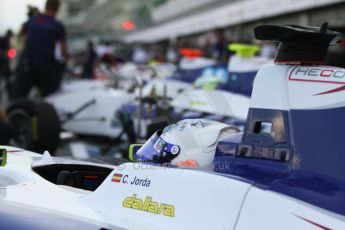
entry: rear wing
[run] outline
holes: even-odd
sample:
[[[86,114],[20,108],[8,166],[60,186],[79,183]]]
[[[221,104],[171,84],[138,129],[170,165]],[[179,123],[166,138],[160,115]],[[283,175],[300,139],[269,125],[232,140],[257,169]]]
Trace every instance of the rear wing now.
[[[293,64],[323,64],[329,46],[332,40],[341,34],[327,29],[327,23],[325,23],[320,27],[316,27],[292,25],[287,25],[283,26],[277,25],[265,25],[254,27],[255,38],[259,40],[264,40],[279,41],[280,43],[275,60],[276,63]]]

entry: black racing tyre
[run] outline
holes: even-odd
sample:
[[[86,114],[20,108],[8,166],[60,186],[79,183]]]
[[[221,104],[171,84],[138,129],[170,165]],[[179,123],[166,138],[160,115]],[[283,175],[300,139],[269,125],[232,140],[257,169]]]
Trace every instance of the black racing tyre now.
[[[0,139],[0,145],[8,145],[10,144],[10,140],[14,138],[14,131],[12,127],[8,123],[1,120],[0,121],[0,134],[1,132]]]
[[[40,153],[43,153],[46,149],[53,155],[59,143],[60,137],[60,122],[57,114],[53,106],[43,101],[23,99],[16,101],[7,109],[7,119],[9,123],[15,131],[15,137],[12,141],[14,146]]]

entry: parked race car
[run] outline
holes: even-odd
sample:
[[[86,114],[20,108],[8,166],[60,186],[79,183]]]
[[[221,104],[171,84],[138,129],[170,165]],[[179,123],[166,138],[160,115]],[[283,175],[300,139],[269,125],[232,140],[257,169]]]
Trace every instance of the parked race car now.
[[[225,76],[225,78],[221,68],[209,69],[205,70],[206,74],[197,79],[194,84],[196,88],[192,90],[185,91],[178,95],[171,103],[175,110],[183,113],[182,118],[198,118],[202,117],[230,124],[234,124],[243,127],[247,116],[255,76],[260,67],[273,61],[267,58],[254,56],[260,50],[259,46],[233,43],[229,45],[229,50],[236,53],[230,58]]]
[[[160,125],[163,118],[163,125],[167,124],[169,120],[165,115],[165,111],[161,112],[162,110],[155,111],[155,118],[159,117],[154,121],[143,113],[139,114],[137,107],[151,107],[156,102],[151,97],[152,86],[155,86],[155,97],[173,98],[179,92],[188,88],[192,88],[192,84],[184,82],[191,78],[197,78],[197,74],[204,68],[214,64],[214,61],[202,58],[198,58],[191,60],[184,60],[181,64],[179,80],[169,80],[169,86],[164,91],[165,78],[164,73],[171,73],[174,69],[169,65],[156,65],[148,67],[126,67],[121,73],[117,83],[118,88],[112,88],[112,79],[105,81],[88,80],[70,81],[63,85],[62,90],[46,98],[45,101],[21,100],[14,103],[9,107],[7,113],[9,122],[16,130],[16,134],[12,144],[17,146],[35,151],[41,152],[47,149],[53,154],[58,145],[60,130],[64,130],[82,135],[104,137],[108,139],[112,139],[116,144],[119,140],[131,143],[136,141],[137,137],[144,138],[147,136],[147,130],[151,130],[155,129],[157,122],[159,127],[165,127]],[[141,94],[136,94],[124,87],[123,81],[133,81],[135,77],[142,87]],[[137,98],[144,98],[143,103],[135,100]],[[153,128],[147,128],[151,123],[155,123]],[[150,76],[157,78],[149,81]],[[180,78],[183,74],[184,79]]]
[[[133,118],[138,136],[147,139],[152,133],[150,131],[168,124],[168,121],[172,122],[187,118],[203,118],[215,120],[231,124],[235,124],[243,127],[247,115],[253,83],[256,73],[261,66],[272,61],[268,59],[254,56],[259,49],[258,46],[239,44],[231,44],[229,49],[237,53],[230,58],[228,66],[221,64],[215,63],[215,61],[195,56],[201,55],[202,51],[195,49],[184,49],[180,51],[184,56],[180,64],[180,69],[174,77],[162,78],[150,81],[144,86],[142,94],[145,97],[149,97],[154,94],[154,102],[147,106],[143,105],[140,112],[142,119],[134,119]],[[125,106],[123,112],[129,114],[139,110],[140,106],[134,104]],[[156,125],[151,125],[154,129],[148,129],[152,123]]]
[[[327,30],[326,26],[318,27],[264,25],[254,28],[256,38],[264,40],[277,40],[281,42],[275,63],[262,67],[256,76],[249,114],[244,131],[240,132],[238,128],[214,121],[198,119],[181,121],[155,133],[143,146],[131,146],[130,157],[133,163],[120,163],[116,166],[99,165],[51,158],[48,153],[41,155],[2,145],[0,175],[0,205],[0,224],[6,228],[25,229],[73,229],[77,228],[90,229],[305,229],[345,229],[345,182],[343,145],[345,108],[344,103],[344,83],[345,69],[317,64],[324,61],[329,44],[341,34]]]

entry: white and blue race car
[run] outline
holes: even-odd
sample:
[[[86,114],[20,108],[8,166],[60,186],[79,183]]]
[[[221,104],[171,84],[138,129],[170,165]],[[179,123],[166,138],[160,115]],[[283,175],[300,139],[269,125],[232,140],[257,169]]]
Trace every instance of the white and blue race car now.
[[[340,34],[322,28],[295,26],[265,26],[255,27],[256,38],[267,40],[277,40],[281,43],[275,63],[262,67],[256,76],[249,114],[244,131],[240,132],[236,127],[209,120],[185,120],[156,133],[142,146],[131,148],[130,157],[134,162],[120,163],[115,166],[66,160],[50,157],[48,153],[42,155],[1,145],[0,189],[0,224],[3,229],[215,229],[345,229],[345,183],[343,138],[345,134],[345,94],[344,87],[345,69],[317,64],[325,58],[329,43]]]

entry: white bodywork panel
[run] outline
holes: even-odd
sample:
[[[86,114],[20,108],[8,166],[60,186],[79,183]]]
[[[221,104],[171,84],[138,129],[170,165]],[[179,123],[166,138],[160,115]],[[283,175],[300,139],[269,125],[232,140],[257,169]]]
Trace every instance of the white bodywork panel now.
[[[84,202],[90,204],[103,212],[102,216],[107,222],[117,220],[121,227],[125,227],[131,229],[233,229],[243,200],[250,185],[239,181],[229,179],[224,177],[186,169],[170,169],[147,165],[127,163],[121,166],[110,175],[102,185],[92,194],[84,199]],[[170,212],[152,213],[148,211],[141,210],[136,209],[135,202],[131,204],[131,200],[127,199],[127,205],[125,202],[126,198],[133,198],[134,195],[143,202],[148,197],[152,198],[152,202],[157,202],[159,206],[163,204],[172,205],[174,212],[173,216],[169,216]],[[146,180],[146,186],[132,184],[135,179]],[[110,182],[114,173],[120,174],[120,182]],[[149,186],[147,186],[149,180]]]
[[[33,162],[33,158],[37,158],[36,163],[44,163],[44,160],[40,160],[42,155],[7,147],[8,151],[16,151],[13,153],[9,153],[7,166],[0,168],[0,181],[5,177],[11,183],[0,187],[0,203],[12,205],[45,212],[62,216],[70,217],[91,223],[105,223],[92,208],[81,203],[80,200],[84,195],[80,193],[72,192],[59,186],[47,181],[33,171],[32,171],[31,166]]]
[[[254,84],[250,106],[252,108],[270,109],[283,110],[289,110],[288,98],[288,94],[286,82],[286,75],[290,66],[284,65],[278,65],[268,64],[259,70],[255,79]]]
[[[185,92],[177,96],[172,103],[173,106],[180,109],[194,110],[194,111],[210,113],[219,115],[232,117],[242,119],[246,119],[249,107],[250,102],[250,98],[239,94],[236,94],[220,90],[213,90],[207,91],[199,89],[200,90],[194,90],[189,92]]]
[[[117,137],[122,129],[120,122],[118,121],[116,113],[124,104],[134,101],[134,100],[130,94],[123,90],[116,90],[109,88],[101,90],[89,90],[72,92],[67,94],[56,94],[47,98],[47,101],[53,104],[61,118],[63,118],[63,114],[67,112],[73,112],[88,102],[95,100],[95,103],[89,106],[75,116],[75,118],[62,124],[62,129],[81,134],[98,135],[112,137]],[[103,118],[105,121],[96,120]]]
[[[53,158],[47,153],[41,155],[10,147],[0,146],[8,150],[8,164],[4,167],[0,167],[0,204],[5,204],[67,217],[86,222],[106,226],[111,229],[117,227],[128,229],[247,229],[319,229],[316,227],[322,226],[326,229],[345,229],[345,217],[316,207],[299,200],[277,193],[257,188],[239,179],[213,173],[211,167],[205,171],[176,168],[168,168],[146,164],[128,163],[117,166],[97,165],[104,167],[112,168],[113,170],[97,190],[89,194],[77,189],[68,189],[50,182],[44,179],[32,170],[32,165],[39,166],[54,164],[77,164],[98,165],[89,163]]]
[[[240,217],[236,229],[280,229],[284,230],[299,229],[345,229],[345,217],[311,205],[299,200],[277,193],[263,190],[252,187],[249,192],[242,208]]]
[[[340,68],[323,66],[304,66],[282,65],[277,65],[269,64],[260,69],[256,77],[254,84],[254,88],[250,107],[255,108],[283,110],[298,109],[326,109],[339,107],[344,105],[343,99],[345,95],[345,90],[343,88],[345,84],[345,70]]]
[[[164,168],[157,166],[129,163],[119,166],[109,175],[98,189],[89,195],[75,190],[66,189],[47,181],[30,169],[32,164],[38,165],[46,163],[48,159],[42,160],[40,155],[23,151],[14,153],[9,153],[7,166],[0,168],[0,175],[6,175],[8,183],[0,187],[0,202],[50,213],[58,215],[62,215],[92,223],[101,223],[111,226],[121,227],[129,229],[233,229],[235,225],[242,203],[250,184],[218,175],[204,172],[185,169]],[[114,181],[114,174],[120,174],[118,181]],[[9,151],[14,150],[7,147]]]
[[[55,94],[68,93],[73,93],[77,91],[88,91],[92,90],[103,89],[107,88],[110,83],[109,81],[103,81],[84,79],[80,79],[76,80],[67,80],[62,82],[61,89]]]

